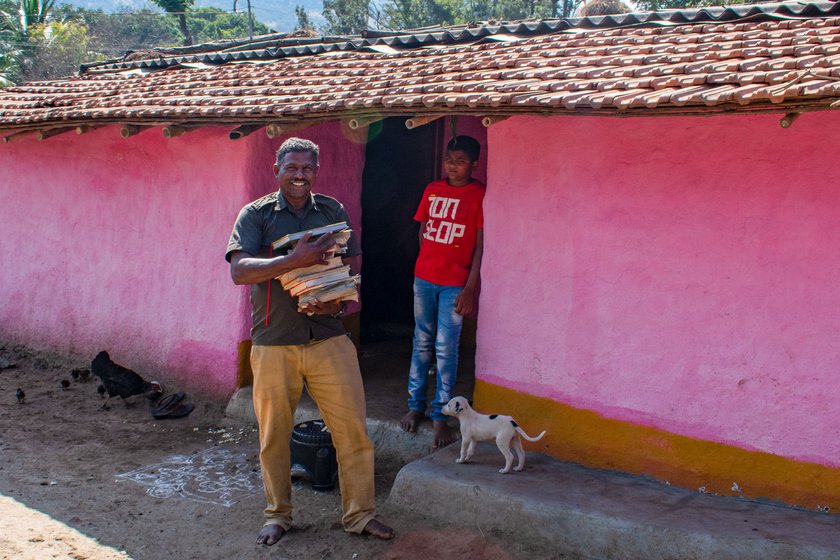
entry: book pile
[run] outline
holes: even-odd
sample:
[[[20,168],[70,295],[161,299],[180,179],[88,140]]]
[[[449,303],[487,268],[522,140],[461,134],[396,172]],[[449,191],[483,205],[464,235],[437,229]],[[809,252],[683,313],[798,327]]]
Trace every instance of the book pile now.
[[[303,238],[306,234],[311,234],[310,242],[326,234],[332,234],[336,242],[335,254],[342,254],[346,252],[346,245],[351,235],[351,231],[346,222],[340,222],[311,229],[293,233],[284,236],[272,243],[272,248],[276,251],[288,251],[294,248],[298,241]]]
[[[332,235],[336,244],[327,251],[327,263],[295,269],[277,277],[283,288],[293,296],[298,298],[299,309],[316,300],[323,302],[336,300],[343,301],[358,301],[358,287],[360,280],[360,275],[351,276],[349,264],[345,266],[340,255],[347,253],[347,245],[351,232],[345,221],[287,235],[271,244],[274,249],[290,251],[300,239],[308,233],[312,234],[310,240],[325,235]]]

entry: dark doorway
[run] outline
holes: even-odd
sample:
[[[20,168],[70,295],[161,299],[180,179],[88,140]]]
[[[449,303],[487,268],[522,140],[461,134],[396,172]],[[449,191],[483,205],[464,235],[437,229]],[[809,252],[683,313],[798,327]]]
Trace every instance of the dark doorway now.
[[[412,130],[405,129],[405,118],[389,118],[374,124],[370,128],[362,187],[362,311],[360,319],[360,364],[365,385],[368,416],[396,421],[407,411],[407,385],[414,327],[413,298],[414,265],[419,251],[419,225],[413,218],[426,184],[442,176],[442,163],[446,120],[442,119]],[[454,394],[471,397],[474,383],[475,319],[465,319],[461,340],[458,381]],[[434,391],[435,381],[431,380],[429,391]]]
[[[405,128],[405,118],[389,118],[371,125],[362,186],[362,244],[363,254],[361,336],[362,342],[390,338],[411,337],[413,330],[413,271],[419,248],[418,225],[413,219],[425,186],[440,175],[443,128],[439,121],[410,130]]]

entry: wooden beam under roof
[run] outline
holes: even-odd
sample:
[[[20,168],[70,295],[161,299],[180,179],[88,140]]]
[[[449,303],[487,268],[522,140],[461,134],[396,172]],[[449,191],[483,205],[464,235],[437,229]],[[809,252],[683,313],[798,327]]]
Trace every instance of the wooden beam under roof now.
[[[229,140],[237,140],[247,136],[256,131],[266,126],[265,124],[246,124],[238,127],[234,129],[229,132]]]
[[[371,115],[369,116],[364,116],[354,117],[347,120],[347,126],[351,129],[355,130],[369,125],[382,120],[386,117],[379,115]]]
[[[494,124],[501,122],[509,118],[509,116],[505,115],[494,115],[492,116],[487,116],[483,117],[481,122],[484,127],[488,128]]]
[[[313,120],[309,121],[286,122],[282,123],[271,123],[266,126],[266,133],[269,138],[274,138],[305,129],[313,125],[322,123],[323,121],[318,120]]]
[[[186,133],[197,129],[197,126],[183,125],[179,125],[172,124],[163,126],[162,131],[163,136],[168,139],[180,136]]]
[[[76,133],[79,135],[87,133],[100,128],[104,128],[104,125],[77,125],[75,128]]]
[[[798,119],[801,114],[797,112],[793,112],[785,115],[780,121],[780,126],[783,128],[787,128],[791,127],[794,122]]]
[[[37,140],[42,141],[55,136],[69,132],[74,131],[76,127],[62,127],[58,128],[46,129],[39,130],[36,134]]]
[[[436,114],[438,115],[433,115],[415,116],[410,118],[405,121],[405,125],[407,129],[413,129],[435,121],[441,118],[447,116],[443,114]]]
[[[35,132],[34,130],[24,130],[24,131],[12,133],[3,137],[3,143],[7,143],[18,140],[26,136]]]
[[[120,136],[125,139],[134,136],[147,129],[153,127],[144,125],[143,126],[137,125],[122,125],[120,129]]]

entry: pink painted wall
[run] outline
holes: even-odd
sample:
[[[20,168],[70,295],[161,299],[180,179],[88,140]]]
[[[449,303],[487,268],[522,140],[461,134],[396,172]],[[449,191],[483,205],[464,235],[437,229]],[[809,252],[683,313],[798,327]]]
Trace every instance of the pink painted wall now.
[[[478,337],[477,378],[622,420],[684,435],[836,467],[840,465],[840,367],[840,168],[828,143],[840,126],[838,112],[804,114],[789,130],[779,127],[780,114],[703,118],[512,118],[489,128],[489,189],[485,200],[486,240]]]
[[[167,141],[156,128],[122,140],[116,127],[108,127],[80,136],[68,133],[42,142],[26,139],[0,147],[0,209],[0,254],[6,264],[0,279],[0,336],[29,344],[93,357],[98,350],[108,349],[112,358],[150,378],[159,378],[222,396],[235,388],[238,343],[247,336],[250,311],[246,288],[233,286],[223,257],[233,222],[242,205],[276,188],[270,173],[277,141],[270,141],[260,132],[234,143],[227,138],[228,129],[206,128]],[[333,191],[345,201],[352,217],[360,224],[359,189],[364,150],[345,138],[337,124],[319,127],[306,135],[322,142],[322,169],[318,186],[339,185],[317,190]]]
[[[92,357],[98,350],[107,349],[115,361],[132,367],[147,378],[171,379],[181,384],[189,378],[199,388],[214,392],[227,391],[235,378],[236,350],[233,326],[238,320],[242,301],[237,289],[233,289],[222,257],[237,203],[243,196],[247,143],[231,143],[219,128],[202,130],[166,141],[157,128],[128,139],[120,138],[117,127],[107,127],[82,136],[68,133],[42,142],[26,139],[0,148],[0,204],[5,218],[0,222],[0,250],[7,265],[0,281],[5,300],[0,310],[2,334],[35,346],[47,346]]]

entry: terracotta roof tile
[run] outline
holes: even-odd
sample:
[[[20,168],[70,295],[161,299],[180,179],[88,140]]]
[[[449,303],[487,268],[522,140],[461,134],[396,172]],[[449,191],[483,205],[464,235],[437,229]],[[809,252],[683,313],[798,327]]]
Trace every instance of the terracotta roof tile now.
[[[492,112],[569,112],[708,111],[714,109],[826,108],[840,96],[840,6],[779,4],[776,8],[751,7],[670,12],[670,25],[642,27],[638,23],[659,17],[660,13],[625,16],[630,26],[575,28],[573,33],[562,32],[575,22],[527,22],[494,28],[520,38],[512,42],[473,42],[494,32],[491,28],[463,29],[374,37],[389,48],[385,53],[359,49],[369,43],[360,38],[339,42],[273,46],[270,41],[250,50],[244,41],[234,53],[182,49],[169,57],[93,65],[80,75],[49,82],[35,82],[0,90],[0,127],[8,130],[101,122],[218,124],[270,122],[279,118],[303,119],[339,118],[369,112],[404,114],[445,111]],[[709,13],[748,17],[743,21],[690,23]],[[590,26],[595,20],[579,20]]]

